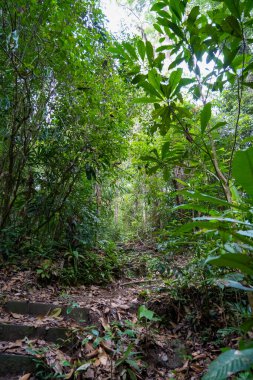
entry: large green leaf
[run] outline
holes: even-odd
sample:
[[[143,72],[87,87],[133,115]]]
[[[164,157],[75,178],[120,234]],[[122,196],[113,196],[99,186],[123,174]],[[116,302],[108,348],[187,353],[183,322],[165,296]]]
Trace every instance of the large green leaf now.
[[[154,312],[148,309],[147,309],[145,305],[141,305],[138,310],[138,318],[140,319],[144,317],[145,318],[149,320],[153,320],[154,316]]]
[[[244,273],[249,275],[253,275],[253,259],[250,257],[244,254],[238,254],[228,253],[220,256],[212,257],[208,257],[206,261],[207,264],[211,264],[220,267],[227,267],[233,269],[237,269]]]
[[[183,69],[179,68],[178,69],[172,72],[170,76],[169,81],[170,92],[172,93],[175,89],[179,83],[182,76]]]
[[[142,60],[144,60],[146,52],[146,50],[144,42],[142,40],[138,40],[137,45],[138,52]]]
[[[151,97],[142,97],[140,98],[136,98],[132,100],[136,103],[145,104],[160,102],[160,99]]]
[[[154,52],[153,47],[150,41],[146,41],[146,50],[148,61],[151,66],[153,65],[154,56]]]
[[[201,117],[201,130],[202,134],[204,133],[209,122],[211,117],[211,104],[210,102],[205,104],[201,112],[200,119]]]
[[[240,184],[250,197],[253,197],[253,147],[251,147],[246,150],[242,151],[238,151],[235,155],[232,166],[232,172],[233,176],[239,184]]]
[[[156,3],[152,6],[150,10],[156,12],[166,7],[166,2],[158,2]]]
[[[242,211],[249,211],[249,209],[247,206],[240,204],[230,203],[225,200],[208,195],[197,191],[187,190],[180,190],[179,192],[186,196],[187,196],[193,199],[197,199],[199,201],[204,201],[213,204],[224,206],[227,208],[231,207]]]
[[[157,73],[155,69],[151,69],[148,73],[148,79],[150,84],[154,87],[156,91],[160,92],[160,86],[161,78]]]
[[[239,224],[243,225],[247,227],[251,227],[253,226],[252,224],[248,222],[244,222],[237,219],[222,217],[219,216],[215,217],[204,216],[202,217],[197,217],[192,219],[195,220],[205,220],[214,221],[218,221],[235,224]],[[249,230],[250,231],[237,231],[239,234],[251,237],[253,237],[253,231]]]
[[[138,60],[138,59],[135,49],[130,43],[126,42],[124,42],[123,45],[125,49],[128,53],[134,60]]]
[[[252,366],[253,362],[253,349],[248,349],[244,350],[230,350],[223,353],[214,361],[210,365],[207,374],[201,379],[206,380],[221,380],[226,379],[233,374],[242,371],[248,370]]]
[[[240,19],[241,15],[240,6],[240,0],[224,0],[224,2],[232,14],[233,15],[237,18]]]
[[[222,285],[228,287],[230,287],[245,291],[249,292],[253,292],[253,287],[247,287],[243,285],[239,282],[232,280],[220,279],[222,280],[218,280],[217,283],[218,285]]]

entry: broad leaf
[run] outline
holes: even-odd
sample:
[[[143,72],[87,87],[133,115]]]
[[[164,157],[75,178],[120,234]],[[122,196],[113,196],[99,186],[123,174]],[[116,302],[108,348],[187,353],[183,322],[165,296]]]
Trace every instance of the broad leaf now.
[[[240,0],[224,0],[224,2],[232,14],[233,15],[237,18],[240,19],[241,17],[240,4]]]
[[[230,376],[240,371],[244,371],[249,369],[253,363],[253,349],[241,350],[243,351],[235,350],[230,350],[223,353],[214,361],[210,365],[207,374],[203,378],[203,380],[222,380],[226,379]]]
[[[242,186],[249,196],[253,197],[253,147],[251,147],[246,150],[242,151],[238,151],[235,155],[232,166],[232,173],[237,182]]]
[[[132,100],[136,103],[138,103],[146,104],[160,102],[160,99],[151,97],[144,97],[140,98],[136,98]]]
[[[153,320],[154,316],[154,312],[148,309],[147,309],[145,305],[141,305],[138,310],[138,318],[140,319],[144,317],[145,318],[149,320]]]
[[[247,287],[243,285],[239,282],[231,280],[226,280],[220,279],[222,280],[217,280],[217,284],[220,285],[227,286],[225,287],[230,287],[245,291],[249,292],[253,292],[253,287]]]
[[[209,257],[206,261],[207,264],[211,264],[220,267],[227,267],[233,269],[237,269],[244,273],[249,275],[253,275],[253,259],[250,257],[244,254],[237,254],[228,253],[220,256],[213,257]]]
[[[200,119],[201,117],[201,130],[202,134],[204,133],[209,122],[211,118],[211,104],[210,102],[205,104],[201,112]]]
[[[169,81],[170,92],[172,93],[175,89],[179,83],[182,76],[182,74],[183,70],[180,68],[179,67],[176,71],[172,72],[170,76]]]
[[[146,50],[144,42],[140,40],[138,40],[137,45],[138,52],[142,60],[144,60],[146,52]]]
[[[146,52],[149,64],[152,66],[153,64],[154,56],[154,52],[152,44],[151,45],[150,41],[146,41]]]

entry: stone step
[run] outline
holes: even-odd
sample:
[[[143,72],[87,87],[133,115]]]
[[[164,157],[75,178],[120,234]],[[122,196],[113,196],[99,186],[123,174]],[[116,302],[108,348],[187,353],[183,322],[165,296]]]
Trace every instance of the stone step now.
[[[42,339],[48,342],[52,342],[61,344],[66,339],[68,330],[67,328],[59,327],[49,327],[51,328],[41,326],[37,327],[24,325],[0,323],[0,341],[13,341],[26,338],[31,339]]]
[[[61,309],[60,315],[64,317],[73,319],[77,322],[81,321],[84,322],[89,322],[89,310],[85,308],[81,308],[77,307],[71,309],[70,306],[51,304],[39,303],[35,303],[27,301],[8,301],[4,306],[5,310],[10,313],[23,314],[23,315],[27,314],[34,315],[41,315],[43,316],[48,315],[56,309]]]
[[[29,373],[33,373],[35,370],[35,363],[32,356],[28,355],[14,354],[4,353],[0,353],[0,376],[6,376],[1,378],[8,380],[12,378],[10,375],[21,375]],[[17,379],[19,378],[18,376]]]

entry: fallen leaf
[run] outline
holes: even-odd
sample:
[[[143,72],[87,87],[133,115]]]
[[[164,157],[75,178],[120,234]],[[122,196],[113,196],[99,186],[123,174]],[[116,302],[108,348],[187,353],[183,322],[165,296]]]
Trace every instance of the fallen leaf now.
[[[175,371],[178,372],[183,372],[187,370],[189,365],[189,361],[186,361],[183,366],[184,367],[176,368]]]
[[[104,329],[108,328],[110,326],[108,324],[102,316],[101,318],[99,318],[100,321]]]
[[[99,353],[98,357],[102,365],[106,365],[108,361],[108,356],[104,350],[100,347],[99,349]]]
[[[56,308],[54,309],[50,312],[49,316],[54,317],[59,317],[62,311],[62,309],[60,308]]]
[[[87,354],[86,353],[86,358],[89,359],[91,359],[97,356],[98,354],[98,349],[96,349],[92,351]]]
[[[90,367],[84,375],[84,378],[89,379],[94,379],[95,377],[94,369],[93,371]]]
[[[69,373],[65,375],[65,379],[67,380],[71,378],[74,373],[74,369],[72,368]]]
[[[77,368],[76,371],[85,371],[90,367],[91,363],[84,363],[84,364]]]
[[[29,373],[24,375],[20,377],[19,376],[19,380],[26,380],[30,379],[31,375],[31,373]]]
[[[11,316],[16,319],[21,319],[19,318],[23,317],[23,315],[15,313],[11,313]]]
[[[130,307],[127,305],[119,305],[119,308],[123,310],[128,310]]]

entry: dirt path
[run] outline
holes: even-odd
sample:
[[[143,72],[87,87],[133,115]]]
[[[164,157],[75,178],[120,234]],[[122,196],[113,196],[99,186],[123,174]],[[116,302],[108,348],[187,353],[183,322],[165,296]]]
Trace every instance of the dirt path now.
[[[17,268],[2,270],[0,274],[1,303],[0,314],[0,326],[13,325],[33,328],[30,339],[25,338],[12,341],[0,342],[0,353],[25,353],[33,348],[34,354],[40,362],[51,368],[52,376],[54,372],[62,373],[62,378],[71,379],[74,375],[76,367],[82,368],[78,373],[77,379],[95,379],[99,380],[112,379],[143,379],[150,380],[179,379],[200,379],[207,366],[219,351],[214,343],[207,344],[202,340],[199,332],[194,331],[194,325],[187,322],[187,305],[177,304],[171,301],[160,290],[165,286],[158,273],[153,278],[141,276],[141,271],[138,265],[142,268],[144,261],[141,257],[156,256],[157,252],[132,246],[124,251],[128,257],[128,270],[139,273],[139,277],[126,278],[105,286],[97,286],[61,287],[55,284],[43,287],[39,284],[35,273],[31,271],[20,272]],[[46,342],[45,336],[41,337],[38,332],[54,328],[61,328],[71,332],[67,339],[71,337],[72,345],[65,344],[55,347]],[[8,301],[21,301],[26,304],[49,304],[48,312],[43,314],[27,312],[13,312],[8,306]],[[167,315],[163,322],[155,320],[156,316],[151,310],[147,318],[138,316],[138,310],[141,305],[154,310],[162,316],[162,309]],[[83,320],[71,317],[71,312],[82,308],[87,310],[87,318]],[[28,376],[20,379],[27,380]],[[68,363],[64,367],[63,362]]]

